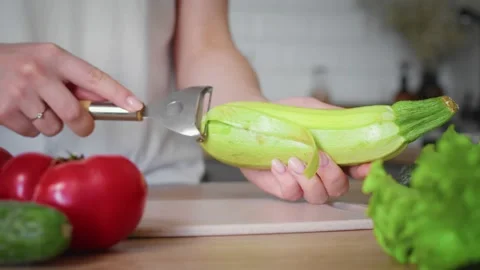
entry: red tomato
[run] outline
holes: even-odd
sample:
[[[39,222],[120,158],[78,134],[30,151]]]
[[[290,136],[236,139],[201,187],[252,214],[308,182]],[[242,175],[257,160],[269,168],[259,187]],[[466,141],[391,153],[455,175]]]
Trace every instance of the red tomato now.
[[[65,213],[73,226],[71,249],[76,250],[85,250],[106,249],[116,244],[130,235],[137,227],[142,217],[146,201],[147,187],[143,176],[137,167],[129,160],[120,156],[104,156],[98,155],[81,160],[69,161],[49,168],[43,175],[34,193],[32,200],[38,203],[50,205]]]
[[[26,201],[30,200],[33,194],[34,190],[42,175],[53,163],[54,159],[47,155],[39,153],[22,153],[12,158],[4,164],[0,181],[0,199],[9,199],[22,201]]]
[[[13,158],[12,154],[5,149],[1,147],[0,148],[0,173],[2,170],[3,166],[6,162],[12,158]]]

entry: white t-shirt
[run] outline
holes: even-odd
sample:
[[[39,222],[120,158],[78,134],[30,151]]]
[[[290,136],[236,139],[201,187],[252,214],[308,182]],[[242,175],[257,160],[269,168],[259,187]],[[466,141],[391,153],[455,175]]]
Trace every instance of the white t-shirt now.
[[[35,42],[53,42],[106,72],[132,91],[144,102],[151,103],[159,100],[166,94],[174,89],[174,77],[172,73],[171,52],[171,42],[175,21],[175,0],[1,0],[0,8],[0,43]],[[0,126],[0,145],[15,154],[27,151],[39,151],[54,155],[67,155],[67,151],[88,155],[99,154],[121,154],[134,161],[144,173],[149,183],[198,183],[204,172],[203,152],[193,139],[176,134],[166,129],[157,122],[147,120],[142,122],[129,122],[97,121],[93,134],[86,138],[79,138],[66,127],[59,135],[50,138],[43,136],[35,138],[26,138]]]

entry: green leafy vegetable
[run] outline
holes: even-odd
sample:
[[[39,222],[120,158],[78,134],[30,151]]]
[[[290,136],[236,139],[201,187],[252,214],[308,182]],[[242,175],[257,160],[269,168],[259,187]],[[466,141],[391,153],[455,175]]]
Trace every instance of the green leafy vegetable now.
[[[455,269],[480,262],[480,145],[473,143],[469,137],[457,133],[452,124],[435,145],[426,145],[417,160],[411,175],[409,186],[402,185],[384,170],[382,161],[377,161],[372,164],[371,170],[363,185],[363,192],[372,194],[367,212],[374,222],[374,234],[379,244],[385,252],[403,264],[416,264],[419,270],[428,270]]]

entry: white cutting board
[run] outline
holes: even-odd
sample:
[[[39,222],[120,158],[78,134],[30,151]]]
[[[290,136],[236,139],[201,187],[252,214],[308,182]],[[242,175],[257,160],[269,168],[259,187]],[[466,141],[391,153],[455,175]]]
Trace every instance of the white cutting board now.
[[[265,198],[235,198],[199,199],[177,200],[173,199],[163,200],[152,200],[148,201],[143,219],[133,237],[170,237],[203,236],[236,235],[257,234],[292,233],[352,230],[372,229],[372,221],[365,216],[366,205],[338,202],[322,205],[314,205],[303,202],[288,202],[267,197]]]

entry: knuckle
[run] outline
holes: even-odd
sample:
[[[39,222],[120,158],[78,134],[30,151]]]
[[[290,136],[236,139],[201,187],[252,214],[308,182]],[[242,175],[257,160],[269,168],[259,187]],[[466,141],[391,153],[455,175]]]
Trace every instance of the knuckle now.
[[[306,198],[307,202],[312,203],[310,204],[314,204],[321,205],[327,203],[330,197],[328,196],[318,196],[320,197],[310,198]]]
[[[23,123],[11,122],[11,121],[5,123],[8,128],[21,135],[27,137],[35,137],[39,135],[40,133],[36,128],[31,125],[26,124],[28,123]]]
[[[7,123],[7,122],[11,121],[11,119],[10,115],[11,115],[13,111],[15,111],[17,106],[13,105],[12,107],[11,105],[12,101],[11,103],[10,97],[7,96],[6,101],[6,103],[0,104],[0,123],[3,124]],[[5,100],[3,94],[1,97],[0,95],[0,100]]]
[[[63,116],[62,118],[66,121],[68,122],[72,122],[77,120],[81,118],[82,114],[82,109],[79,104],[70,104],[62,111],[64,111]]]
[[[39,44],[37,49],[40,56],[44,59],[53,59],[61,53],[62,53],[63,49],[61,47],[54,43],[41,43],[43,44]]]
[[[1,109],[0,112],[0,122],[3,126],[4,125],[11,121],[10,117],[12,113],[10,110],[5,109]]]
[[[347,193],[350,189],[349,183],[348,180],[347,180],[340,190],[339,193],[338,197],[339,196],[342,196]]]
[[[37,137],[40,133],[39,131],[35,129],[29,128],[30,129],[23,130],[22,135],[28,137]]]
[[[52,135],[55,135],[60,133],[63,129],[63,124],[61,122],[57,122],[57,124],[55,125],[53,125],[52,130]]]
[[[329,193],[329,196],[333,198],[337,198],[345,194],[346,191],[342,188],[343,189],[337,189],[332,192]]]
[[[0,112],[0,123],[4,125],[6,121],[8,118],[8,114],[7,110],[3,109],[1,109]]]
[[[14,65],[14,73],[6,79],[6,83],[8,88],[14,88],[23,91],[30,87],[34,85],[38,85],[43,74],[41,66],[35,59],[29,58],[24,58],[18,60]]]
[[[20,78],[23,78],[28,80],[36,77],[41,73],[40,71],[40,67],[35,60],[27,60],[26,61],[22,61],[19,65],[18,70],[19,75],[20,73]]]
[[[303,197],[303,193],[302,189],[298,183],[294,178],[288,177],[280,177],[282,178],[278,178],[280,186],[280,192],[281,190],[280,198],[287,201],[296,201],[302,198]]]
[[[92,67],[88,73],[88,82],[92,85],[94,86],[100,83],[106,79],[107,78],[107,74],[98,68],[96,67]]]
[[[19,90],[25,91],[27,90],[29,85],[29,81],[23,77],[19,76],[20,77],[13,77],[7,78],[3,81],[1,85],[1,89],[5,89],[7,92],[18,91],[15,89],[21,89]]]
[[[56,135],[61,132],[63,126],[58,124],[52,124],[48,129],[43,132],[43,134],[49,137],[55,136]]]
[[[22,85],[17,85],[19,86],[12,86],[7,88],[8,93],[12,100],[22,100],[26,98],[28,94],[27,91],[28,93],[27,87]]]
[[[61,132],[63,128],[63,123],[54,117],[55,118],[50,121],[46,122],[42,131],[43,134],[49,137],[54,136]]]
[[[348,180],[346,181],[338,181],[331,190],[330,192],[329,190],[329,195],[336,198],[341,196],[347,193],[349,189],[349,185]]]
[[[284,194],[282,199],[288,201],[297,201],[302,198],[302,195],[298,193],[293,193],[289,194]]]
[[[302,192],[296,188],[291,188],[293,189],[285,189],[282,193],[282,199],[288,201],[296,201],[302,198],[303,196]]]

